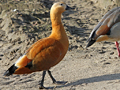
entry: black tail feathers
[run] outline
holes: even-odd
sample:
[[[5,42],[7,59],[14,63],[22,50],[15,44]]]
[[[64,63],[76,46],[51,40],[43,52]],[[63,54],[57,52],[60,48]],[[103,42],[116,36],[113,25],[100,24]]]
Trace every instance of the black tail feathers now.
[[[17,68],[14,63],[4,74],[4,76],[9,76],[13,74]]]

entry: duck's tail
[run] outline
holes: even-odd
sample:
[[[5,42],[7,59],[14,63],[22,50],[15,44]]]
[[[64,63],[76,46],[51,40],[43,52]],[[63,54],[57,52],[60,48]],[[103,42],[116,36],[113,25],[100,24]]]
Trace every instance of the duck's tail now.
[[[4,74],[4,76],[9,76],[13,74],[26,74],[34,72],[33,71],[29,69],[32,67],[32,60],[28,59],[26,55],[24,55],[18,59],[15,63],[15,64],[12,65]]]

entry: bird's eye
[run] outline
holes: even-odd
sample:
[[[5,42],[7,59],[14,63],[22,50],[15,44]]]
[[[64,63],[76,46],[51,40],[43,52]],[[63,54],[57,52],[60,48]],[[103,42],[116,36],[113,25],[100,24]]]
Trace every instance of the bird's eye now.
[[[64,4],[59,4],[62,6]]]

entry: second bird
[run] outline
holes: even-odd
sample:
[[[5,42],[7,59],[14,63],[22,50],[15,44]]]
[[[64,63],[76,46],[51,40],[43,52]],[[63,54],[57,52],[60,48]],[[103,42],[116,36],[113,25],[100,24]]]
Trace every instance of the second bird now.
[[[87,47],[88,47],[95,43],[95,42],[108,41],[115,41],[116,46],[118,51],[118,55],[120,58],[120,54],[119,43],[116,41],[120,40],[120,7],[117,7],[111,10],[106,13],[98,24],[92,31],[89,37]]]

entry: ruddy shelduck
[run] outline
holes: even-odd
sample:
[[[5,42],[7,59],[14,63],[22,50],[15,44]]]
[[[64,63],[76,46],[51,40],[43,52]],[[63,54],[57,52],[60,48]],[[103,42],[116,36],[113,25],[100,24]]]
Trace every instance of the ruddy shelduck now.
[[[115,41],[115,42],[118,52],[119,58],[120,56],[120,54],[119,43],[116,41],[120,40],[120,7],[117,7],[111,10],[106,13],[98,24],[92,31],[89,37],[87,46],[85,47],[88,47],[95,43],[95,42],[108,41]]]
[[[67,6],[64,2],[57,2],[52,5],[50,12],[50,16],[52,24],[52,32],[50,36],[39,40],[30,47],[23,56],[22,56],[7,70],[4,74],[4,76],[9,76],[13,74],[27,74],[38,71],[43,71],[42,80],[41,79],[40,89],[41,89],[45,88],[43,84],[44,83],[44,79],[46,72],[47,71],[49,75],[53,82],[53,83],[57,83],[57,82],[52,75],[50,70],[49,69],[59,63],[64,57],[68,49],[69,43],[68,38],[67,36],[64,28],[61,21],[61,14],[65,11],[71,7]]]

